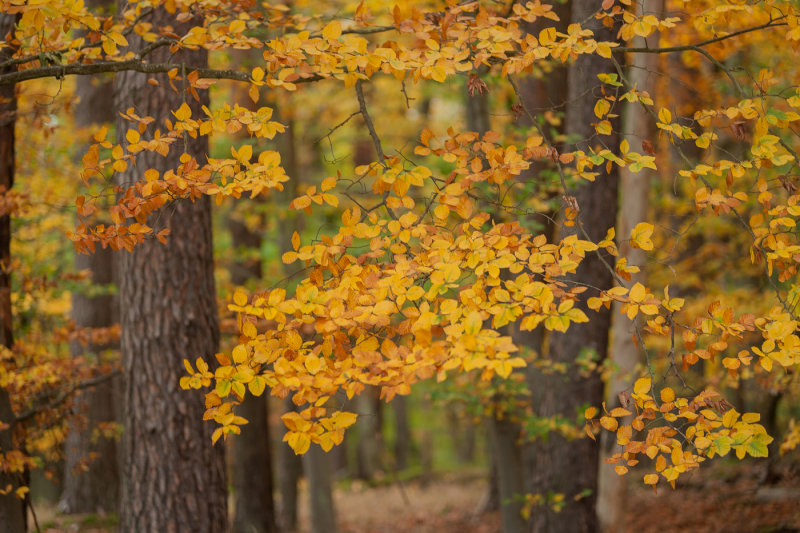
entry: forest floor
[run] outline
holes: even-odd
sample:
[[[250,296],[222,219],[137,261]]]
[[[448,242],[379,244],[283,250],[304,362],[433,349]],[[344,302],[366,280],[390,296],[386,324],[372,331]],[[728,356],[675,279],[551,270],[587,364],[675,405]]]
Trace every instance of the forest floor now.
[[[686,476],[676,490],[662,485],[655,494],[652,489],[636,482],[641,476],[631,477],[624,533],[800,533],[800,476],[789,476],[775,485],[761,486],[759,481],[763,474],[763,466],[756,464],[732,464],[728,463],[696,471]],[[478,513],[486,494],[486,481],[476,476],[465,477],[452,473],[424,486],[417,483],[408,484],[401,489],[397,484],[374,488],[355,486],[337,492],[336,499],[342,533],[497,533],[501,531],[499,513]]]
[[[631,486],[624,533],[800,533],[800,476],[789,476],[776,485],[761,486],[759,480],[764,468],[751,464],[723,464],[693,472],[674,490],[662,485],[657,492],[636,482],[641,476],[630,479]],[[336,489],[335,498],[341,533],[500,533],[499,513],[480,513],[486,493],[486,480],[475,473],[442,474],[425,484],[416,481],[372,487],[358,481]],[[37,513],[42,532],[56,533],[68,532],[103,533],[114,531],[110,521],[95,517],[66,517],[57,515],[54,508],[39,504]],[[300,516],[300,533],[308,532],[308,515],[303,511]],[[307,501],[300,501],[301,509],[307,509]]]

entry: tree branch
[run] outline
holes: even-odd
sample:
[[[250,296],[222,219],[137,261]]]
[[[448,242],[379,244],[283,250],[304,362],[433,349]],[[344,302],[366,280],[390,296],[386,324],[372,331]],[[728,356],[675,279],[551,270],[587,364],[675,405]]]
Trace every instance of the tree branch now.
[[[70,397],[71,395],[80,390],[97,386],[121,374],[118,369],[107,374],[104,374],[78,383],[71,388],[61,393],[48,403],[36,406],[15,417],[12,423],[12,425],[26,421],[33,417],[37,414],[47,409],[53,409],[57,407]]]
[[[12,72],[0,75],[0,86],[14,84],[25,81],[50,77],[59,78],[70,75],[91,75],[127,71],[133,71],[151,74],[166,73],[181,66],[173,63],[147,63],[139,59],[123,61],[106,61],[89,64],[54,65]],[[200,78],[215,79],[224,79],[245,82],[251,82],[250,73],[227,69],[196,68],[187,64],[186,68],[188,72],[197,71]],[[313,82],[328,78],[319,74],[308,77],[292,81],[295,84]]]

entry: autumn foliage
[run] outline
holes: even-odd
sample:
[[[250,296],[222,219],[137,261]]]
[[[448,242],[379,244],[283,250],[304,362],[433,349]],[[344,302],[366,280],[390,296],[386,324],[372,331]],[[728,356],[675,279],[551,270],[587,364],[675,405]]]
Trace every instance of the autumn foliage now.
[[[609,461],[620,475],[644,461],[646,484],[671,483],[706,460],[725,455],[765,457],[772,440],[756,412],[744,412],[723,390],[752,375],[794,392],[800,351],[797,315],[800,199],[796,183],[800,94],[797,90],[796,50],[800,35],[800,12],[795,2],[669,1],[666,14],[640,13],[633,0],[603,0],[592,19],[557,32],[552,6],[541,2],[433,2],[390,5],[366,1],[339,9],[296,8],[238,0],[137,0],[113,15],[94,14],[80,2],[3,0],[3,13],[19,17],[13,34],[0,37],[15,50],[0,76],[0,85],[128,70],[168,74],[170,88],[188,101],[225,79],[244,84],[251,102],[214,102],[194,116],[186,102],[166,116],[139,116],[135,108],[119,110],[130,126],[114,140],[106,127],[97,130],[82,160],[83,187],[75,202],[80,223],[66,232],[78,252],[92,253],[98,246],[130,251],[147,239],[169,240],[169,233],[153,229],[152,218],[177,198],[235,198],[274,194],[291,181],[272,142],[287,130],[261,100],[274,91],[304,92],[314,84],[339,91],[355,108],[376,155],[365,165],[338,164],[325,178],[304,188],[286,207],[312,219],[319,212],[334,213],[337,227],[294,235],[281,260],[301,272],[290,284],[234,293],[227,309],[237,316],[238,343],[212,361],[187,361],[181,388],[206,390],[206,419],[217,426],[212,439],[238,434],[247,422],[235,409],[247,395],[290,397],[299,409],[283,416],[288,444],[300,455],[314,442],[329,451],[358,419],[348,402],[368,386],[378,387],[383,400],[409,394],[416,382],[466,373],[481,381],[507,378],[532,362],[507,329],[569,333],[571,325],[591,321],[598,310],[619,306],[618,320],[632,320],[645,365],[617,406],[593,405],[584,410],[585,432],[593,440],[601,429],[615,434],[618,447]],[[412,87],[445,86],[468,79],[469,94],[486,91],[507,95],[507,114],[527,115],[532,125],[522,135],[509,126],[481,134],[439,124],[423,126],[411,139],[386,141],[391,124],[382,123],[379,99],[365,97],[365,89],[382,82],[398,100]],[[627,235],[603,226],[604,239],[590,239],[579,202],[568,191],[618,168],[658,171],[660,186],[673,192]],[[592,90],[592,138],[577,140],[553,132],[540,102],[526,102],[518,81],[575,61],[579,56],[612,62],[617,72],[600,76]],[[161,49],[260,50],[263,60],[254,68],[198,68],[189,64],[151,62],[147,56]],[[680,257],[688,252],[682,237],[724,231],[733,237],[723,253],[730,262],[708,272]],[[616,119],[629,103],[643,108],[659,132],[656,138],[608,143]],[[624,64],[634,54],[659,54],[663,59],[661,87],[652,94],[629,83]],[[230,148],[223,157],[195,158],[184,152],[185,139],[238,133],[258,141]],[[600,257],[616,283],[591,287],[574,280],[578,268],[589,255]],[[136,164],[142,153],[182,153],[179,166],[164,173]],[[25,375],[11,363],[0,369],[0,385],[22,395]],[[178,22],[197,21],[186,33],[147,22],[154,9],[165,10]],[[674,97],[694,68],[708,74],[689,98]],[[622,242],[647,253],[648,265],[632,265],[618,252]],[[559,232],[550,238],[530,220],[540,214],[558,218]],[[134,166],[140,179],[113,187],[113,176]],[[620,282],[646,266],[651,277],[626,289]],[[595,22],[614,31],[615,41],[598,40],[590,27]],[[718,272],[728,272],[745,291],[726,291]],[[688,376],[700,364],[714,373],[702,383]],[[630,43],[658,32],[661,40],[643,49]],[[127,41],[133,33],[146,43],[134,50]],[[787,450],[798,442],[796,428],[785,442]],[[14,468],[12,452],[4,452],[3,465]],[[333,122],[329,136],[345,124]],[[697,267],[706,279],[691,278]]]

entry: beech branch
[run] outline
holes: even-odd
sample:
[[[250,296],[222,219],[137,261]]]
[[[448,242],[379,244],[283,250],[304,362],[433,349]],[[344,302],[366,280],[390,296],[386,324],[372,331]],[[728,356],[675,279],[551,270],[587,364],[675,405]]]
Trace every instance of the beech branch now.
[[[82,381],[78,383],[69,389],[60,393],[48,403],[35,406],[19,415],[13,420],[12,425],[18,423],[25,422],[44,410],[56,408],[69,398],[73,394],[81,390],[94,387],[103,383],[122,373],[118,370]]]
[[[134,59],[126,61],[106,61],[88,64],[51,65],[24,70],[0,74],[0,86],[10,85],[29,80],[53,77],[58,79],[71,75],[90,75],[128,71],[133,71],[151,74],[166,73],[181,66],[177,63],[147,63],[140,59]],[[196,71],[200,78],[213,79],[222,79],[245,82],[251,82],[250,73],[227,69],[215,69],[194,67],[186,64],[186,70],[190,72]],[[327,78],[319,74],[291,81],[296,84],[319,81]]]

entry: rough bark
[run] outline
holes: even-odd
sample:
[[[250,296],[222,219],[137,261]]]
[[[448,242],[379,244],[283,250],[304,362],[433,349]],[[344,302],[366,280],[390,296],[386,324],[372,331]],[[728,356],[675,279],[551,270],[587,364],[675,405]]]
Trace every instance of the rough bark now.
[[[15,85],[0,87],[0,187],[4,191],[9,191],[14,183],[15,159],[15,138],[16,106]],[[0,497],[0,533],[21,533],[25,531],[26,521],[23,502],[12,493]],[[6,348],[12,348],[14,341],[13,337],[10,276],[6,268],[0,268],[0,343]],[[8,393],[5,389],[0,389],[0,454],[14,449],[13,428],[15,416]],[[10,261],[11,225],[10,215],[6,213],[0,216],[0,266],[8,265]],[[0,39],[10,41],[9,32],[13,32],[16,16],[0,13]],[[20,474],[7,473],[0,470],[0,489],[10,484],[14,489],[20,485]],[[10,49],[0,50],[0,61],[6,60],[14,52]]]
[[[598,531],[596,508],[599,449],[596,443],[588,439],[567,440],[558,434],[551,434],[547,440],[537,443],[531,482],[543,492],[549,491],[564,494],[565,507],[557,513],[547,506],[536,508],[528,526],[533,532],[584,533]],[[604,388],[600,374],[580,375],[575,366],[576,359],[588,350],[599,363],[607,357],[610,320],[610,311],[596,313],[587,310],[585,301],[591,294],[587,290],[577,304],[592,318],[588,323],[572,324],[567,334],[552,334],[549,354],[552,362],[566,364],[566,374],[553,374],[541,390],[540,414],[547,416],[559,415],[577,422],[581,405],[598,405],[603,401]],[[595,56],[582,56],[569,68],[567,97],[566,132],[578,140],[578,148],[586,150],[595,142],[593,107],[600,92],[597,74],[614,71],[611,62]],[[616,224],[618,177],[614,168],[610,174],[599,168],[601,173],[593,183],[578,184],[566,193],[575,198],[580,208],[581,222],[590,239],[597,241],[604,237],[607,229]],[[593,287],[611,287],[612,275],[596,254],[588,254],[571,281]],[[595,0],[573,0],[571,7],[571,21],[578,24],[589,20],[597,40],[613,40],[613,31],[594,23],[591,16],[598,8]],[[618,146],[618,138],[616,134],[601,139],[606,146]],[[564,228],[563,237],[578,228]],[[620,130],[617,123],[613,131]]]
[[[268,396],[254,397],[248,395],[238,409],[239,414],[250,422],[243,428],[241,435],[233,440],[232,478],[235,501],[233,533],[271,533],[277,531],[273,494],[271,449],[268,419]],[[252,257],[247,253],[259,250],[262,242],[260,232],[252,230],[233,212],[229,221],[234,250],[247,254],[243,259],[235,261],[231,268],[231,281],[236,285],[242,285],[249,280],[260,279],[262,274],[262,265],[260,259]]]
[[[159,232],[164,226],[171,230],[166,246],[152,240],[137,246],[133,252],[120,254],[120,286],[123,366],[126,377],[125,401],[124,461],[120,531],[204,532],[213,533],[228,530],[223,445],[211,445],[212,424],[203,421],[204,401],[202,391],[181,391],[178,382],[183,373],[182,359],[201,357],[211,361],[218,345],[219,335],[214,278],[210,201],[205,197],[195,201],[177,200],[164,207],[149,223]],[[173,91],[166,76],[157,77],[159,84],[156,88],[147,83],[148,76],[132,72],[118,74],[115,85],[115,107],[123,110],[133,106],[140,115],[157,117],[148,134],[186,100],[195,116],[202,115],[200,104],[185,93]],[[145,153],[138,158],[137,164],[118,176],[120,184],[131,184],[147,167],[164,171],[179,165],[180,147],[174,146],[167,157]],[[161,48],[152,60],[201,65],[207,64],[207,52],[200,50],[171,53]],[[187,152],[202,162],[208,151],[207,137],[186,140]],[[159,8],[151,21],[157,26],[170,24],[180,28],[173,18]],[[130,124],[118,118],[118,142],[123,142]],[[208,104],[206,92],[201,98]]]
[[[636,265],[643,269],[646,259],[644,251],[630,246],[626,239],[636,224],[646,220],[649,198],[651,172],[645,169],[638,173],[632,173],[625,169],[620,169],[620,205],[616,233],[620,238],[620,255],[627,258],[628,265]],[[619,313],[619,304],[613,305],[613,323],[609,356],[615,369],[609,380],[606,391],[606,403],[609,408],[619,405],[618,394],[629,387],[635,368],[641,357],[640,352],[633,340],[635,324]],[[627,479],[616,474],[611,466],[600,461],[599,488],[597,511],[602,530],[610,532],[623,530],[627,496]],[[624,109],[623,132],[632,149],[638,151],[645,140],[655,143],[658,131],[646,111],[637,103],[628,103]],[[637,54],[632,57],[628,75],[629,82],[637,88],[654,94],[659,56],[655,54]],[[642,0],[640,7],[642,13],[661,16],[664,6],[663,0]],[[602,432],[601,443],[603,458],[612,455],[616,439],[614,433]],[[658,46],[658,33],[646,39],[636,38],[632,46]],[[645,271],[631,275],[631,280],[625,284],[629,288],[635,283],[644,281]]]

